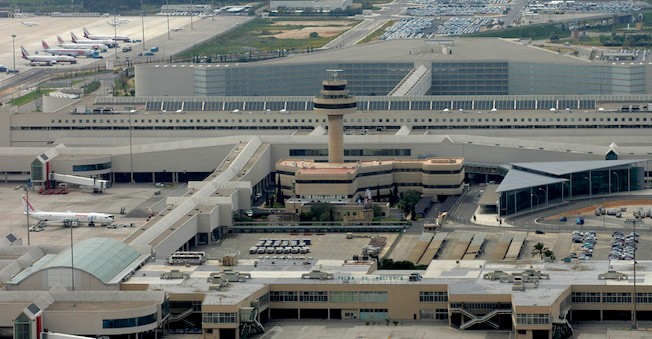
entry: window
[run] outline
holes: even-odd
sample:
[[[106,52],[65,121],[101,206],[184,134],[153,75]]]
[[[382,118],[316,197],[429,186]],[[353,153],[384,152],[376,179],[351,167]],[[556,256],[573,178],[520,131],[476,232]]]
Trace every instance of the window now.
[[[446,309],[436,309],[435,312],[435,319],[438,320],[447,320],[448,318],[448,310]]]
[[[422,302],[444,302],[448,301],[448,299],[447,292],[443,291],[445,292],[420,292],[419,295],[419,301]]]
[[[212,313],[208,312],[210,313],[203,313],[202,318],[202,322],[205,323],[236,323],[236,313],[228,313],[220,312]]]
[[[387,302],[388,297],[387,292],[381,291],[360,291],[359,293],[360,301],[361,303],[366,302]]]
[[[603,303],[630,303],[632,302],[632,298],[630,293],[619,292],[615,292],[613,293],[603,293],[602,298]]]
[[[520,313],[516,315],[516,320],[517,324],[527,324],[532,325],[549,324],[550,322],[550,314],[520,314]]]
[[[98,164],[80,165],[73,165],[73,172],[97,171],[111,168],[111,162],[107,162],[107,163]]]
[[[273,302],[298,301],[298,293],[295,291],[271,291],[270,294],[270,301]]]
[[[346,302],[357,303],[358,301],[358,292],[354,291],[331,291],[329,297],[330,302]]]
[[[327,302],[328,300],[328,292],[324,291],[302,291],[299,297],[299,301],[304,302]]]
[[[572,295],[572,302],[575,303],[599,303],[600,301],[600,293],[598,292],[573,292]]]
[[[419,313],[419,319],[433,319],[435,318],[435,314],[434,310],[430,309],[421,309]]]

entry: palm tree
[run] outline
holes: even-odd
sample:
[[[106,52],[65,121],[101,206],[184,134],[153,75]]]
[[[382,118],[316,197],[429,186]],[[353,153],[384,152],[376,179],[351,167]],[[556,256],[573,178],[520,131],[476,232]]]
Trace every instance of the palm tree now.
[[[532,257],[539,255],[541,259],[543,259],[545,252],[549,250],[550,249],[546,247],[545,244],[538,242],[540,243],[535,244],[533,249],[532,252]]]

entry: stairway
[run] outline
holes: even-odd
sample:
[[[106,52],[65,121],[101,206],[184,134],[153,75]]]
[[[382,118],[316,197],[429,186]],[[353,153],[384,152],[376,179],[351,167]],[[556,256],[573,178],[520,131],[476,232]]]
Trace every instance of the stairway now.
[[[463,330],[468,328],[476,324],[483,323],[487,324],[491,326],[496,329],[499,329],[500,325],[490,320],[497,315],[502,314],[510,314],[512,313],[511,309],[496,309],[484,315],[480,316],[474,314],[470,312],[465,309],[458,308],[454,308],[450,310],[453,312],[459,312],[465,315],[470,318],[470,320],[461,324],[459,329]]]

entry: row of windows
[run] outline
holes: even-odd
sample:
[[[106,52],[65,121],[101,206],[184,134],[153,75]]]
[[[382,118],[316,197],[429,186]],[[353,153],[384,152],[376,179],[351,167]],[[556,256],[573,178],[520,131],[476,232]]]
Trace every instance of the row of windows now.
[[[409,149],[344,149],[344,156],[411,156],[411,150]],[[328,156],[328,149],[290,149],[288,154],[292,157],[307,157]]]
[[[236,323],[236,313],[224,312],[218,312],[214,313],[208,312],[202,314],[202,322],[205,323]]]
[[[370,118],[344,119],[344,123],[388,123],[392,122],[397,123],[425,122],[444,123],[448,122],[452,123],[471,122],[559,122],[591,121],[610,122],[648,122],[648,117],[619,117],[566,118],[540,117],[542,118],[435,118],[377,118],[368,119]],[[236,123],[303,123],[326,123],[326,119],[288,119],[258,119],[254,118],[252,119],[161,119],[133,119],[132,124],[159,123],[223,123],[227,124]],[[129,123],[129,120],[121,119],[106,119],[106,122],[102,119],[86,119],[85,123],[101,124],[106,123],[106,124]],[[58,119],[56,123],[69,123],[69,119]],[[77,119],[72,119],[70,123],[77,123]],[[79,123],[84,123],[83,119],[79,119]],[[55,120],[51,120],[51,124],[55,124]]]
[[[451,303],[451,308],[461,308],[469,310],[482,310],[505,309],[511,309],[511,303],[505,302],[458,302],[454,303]]]
[[[446,309],[421,309],[419,313],[420,315],[420,319],[426,319],[443,320],[447,320],[448,318],[448,310]]]
[[[132,318],[114,319],[103,320],[103,328],[107,329],[110,328],[121,328],[141,326],[153,323],[157,321],[157,314],[155,313],[150,315],[139,317]]]
[[[422,302],[447,302],[448,300],[448,296],[446,291],[441,292],[429,291],[427,292],[420,292],[419,295],[419,301]]]
[[[607,303],[632,303],[632,293],[622,292],[615,293],[607,292],[603,293],[597,292],[572,292],[572,303],[601,303],[599,302]],[[637,303],[652,303],[652,293],[637,293]]]
[[[328,302],[328,292],[324,291],[301,291],[299,297],[299,301],[304,302]]]
[[[595,101],[591,100],[480,100],[476,101],[466,100],[455,100],[451,101],[358,101],[357,106],[367,110],[433,110],[446,108],[453,109],[512,109],[527,110],[556,108],[585,109],[592,109],[596,107]],[[261,111],[279,111],[284,109],[290,111],[298,111],[313,110],[313,101],[301,101],[299,102],[147,102],[145,107],[146,111],[175,111],[181,109],[185,111],[232,111],[236,109],[240,110]],[[487,86],[477,86],[476,89],[485,89]],[[442,82],[432,81],[435,86]],[[454,90],[460,90],[457,86]]]
[[[516,323],[523,325],[527,324],[528,325],[533,325],[550,324],[550,314],[525,314],[517,313],[516,316]]]
[[[351,302],[355,303],[359,302],[364,303],[387,302],[388,298],[388,295],[386,291],[334,291],[330,292],[324,291],[303,291],[299,293],[295,291],[271,291],[269,298],[271,302],[286,302],[290,301],[311,302]]]

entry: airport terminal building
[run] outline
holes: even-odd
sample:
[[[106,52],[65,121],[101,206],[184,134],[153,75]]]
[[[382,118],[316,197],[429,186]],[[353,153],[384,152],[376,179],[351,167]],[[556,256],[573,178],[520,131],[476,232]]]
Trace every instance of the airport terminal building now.
[[[21,246],[15,237],[2,239],[2,256],[9,258],[0,268],[0,310],[0,328],[22,338],[36,338],[41,329],[88,335],[135,335],[154,337],[171,323],[188,321],[204,338],[238,338],[263,330],[268,319],[339,319],[363,326],[396,321],[441,322],[462,330],[485,329],[514,330],[518,338],[552,338],[573,331],[568,322],[649,319],[652,314],[652,288],[646,263],[635,266],[597,261],[586,263],[516,262],[526,237],[511,237],[503,245],[505,254],[495,260],[463,260],[474,241],[469,237],[459,260],[434,260],[443,241],[429,241],[419,259],[428,269],[415,272],[377,270],[377,262],[363,258],[346,260],[300,257],[244,259],[229,263],[216,257],[200,266],[171,267],[165,260],[172,254],[221,239],[233,224],[233,211],[252,207],[252,197],[275,183],[278,172],[285,193],[302,197],[352,196],[360,190],[398,183],[400,192],[416,186],[431,195],[459,194],[464,180],[487,181],[503,179],[499,209],[507,214],[550,202],[557,194],[563,199],[643,189],[649,186],[650,129],[652,122],[646,64],[596,64],[516,45],[531,61],[517,60],[518,51],[505,55],[507,41],[494,40],[483,61],[464,59],[464,50],[474,47],[475,38],[454,43],[451,54],[438,53],[442,44],[403,41],[371,44],[366,52],[387,59],[382,62],[352,63],[357,53],[344,57],[351,50],[319,52],[308,63],[297,57],[248,65],[141,65],[136,68],[138,97],[89,97],[71,101],[46,112],[0,111],[0,180],[42,183],[50,172],[100,177],[116,182],[188,182],[188,191],[167,199],[165,208],[121,242],[91,239],[59,254],[47,248]],[[343,68],[358,109],[342,118],[344,131],[341,166],[330,178],[316,179],[327,169],[329,132],[326,117],[314,111],[312,96],[320,90],[322,70],[332,67]],[[339,181],[341,192],[328,192],[317,179]],[[321,63],[319,58],[329,59],[342,52],[341,64]],[[287,82],[290,94],[271,84]],[[369,173],[370,164],[380,171]],[[79,323],[59,319],[81,319]]]

